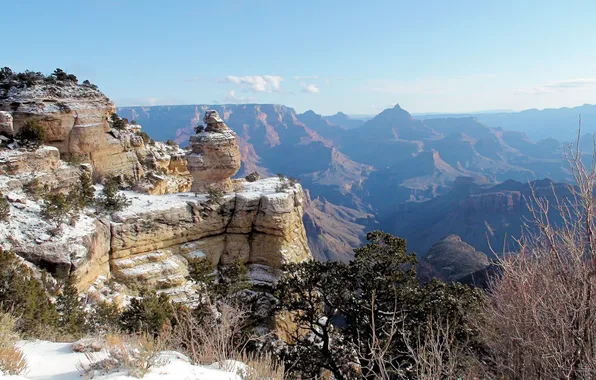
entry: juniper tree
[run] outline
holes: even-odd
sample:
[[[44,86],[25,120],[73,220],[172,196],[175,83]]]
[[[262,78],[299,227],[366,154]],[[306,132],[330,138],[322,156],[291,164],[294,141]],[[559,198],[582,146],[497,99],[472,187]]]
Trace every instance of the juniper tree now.
[[[112,176],[110,176],[105,179],[104,187],[98,201],[98,203],[105,211],[110,212],[120,211],[125,208],[129,206],[132,202],[123,194],[119,194],[119,182],[117,178]]]
[[[27,337],[37,337],[44,336],[48,331],[53,331],[57,327],[58,315],[54,306],[50,301],[42,282],[37,279],[32,270],[21,262],[14,253],[0,250],[0,308],[5,312],[9,312],[18,317],[17,328]]]
[[[120,325],[123,330],[132,333],[137,333],[141,331],[157,336],[163,327],[171,322],[174,316],[175,308],[169,300],[165,292],[158,295],[154,292],[144,292],[137,298],[132,298],[129,306],[124,310],[120,316]]]
[[[336,379],[368,378],[412,378],[406,369],[412,367],[413,357],[408,353],[409,335],[426,336],[430,317],[435,316],[452,322],[458,344],[467,344],[474,331],[467,319],[468,314],[474,312],[480,305],[480,294],[462,285],[443,283],[437,280],[422,286],[418,282],[415,269],[416,261],[415,255],[408,253],[405,240],[380,231],[374,231],[367,234],[368,243],[355,250],[355,258],[348,264],[336,262],[308,262],[284,266],[285,273],[280,279],[275,292],[279,300],[279,309],[290,312],[298,327],[282,356],[295,377],[310,378],[318,376],[322,369],[330,370]],[[388,361],[382,369],[377,360],[378,351],[374,347],[382,347]],[[356,366],[360,368],[357,374]]]
[[[62,282],[61,287],[61,291],[56,300],[56,310],[59,314],[58,323],[59,329],[62,334],[69,335],[75,337],[81,337],[89,330],[89,326],[87,322],[87,314],[84,309],[84,303],[80,300],[78,291],[75,285],[76,283],[76,278],[72,275],[68,275]]]

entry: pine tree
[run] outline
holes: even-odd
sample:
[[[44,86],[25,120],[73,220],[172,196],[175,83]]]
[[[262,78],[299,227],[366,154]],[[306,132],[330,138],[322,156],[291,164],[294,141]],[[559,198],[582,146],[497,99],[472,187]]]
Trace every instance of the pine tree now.
[[[99,204],[105,211],[112,212],[119,211],[130,205],[131,201],[127,199],[125,195],[119,193],[119,185],[118,181],[116,177],[111,176],[106,178],[102,192],[99,198]]]
[[[0,309],[6,312],[12,313],[18,317],[18,329],[27,337],[35,337],[46,336],[48,331],[55,331],[59,317],[54,306],[51,302],[43,285],[34,275],[31,269],[23,264],[14,253],[0,250]]]
[[[84,309],[84,303],[80,300],[78,291],[75,285],[77,279],[72,275],[70,275],[63,281],[61,295],[60,293],[56,300],[56,309],[59,314],[59,328],[61,333],[70,335],[74,337],[79,337],[84,335],[89,330],[89,326],[87,322],[87,314]]]
[[[75,209],[76,203],[71,201],[72,196],[69,197],[62,193],[48,193],[44,195],[44,201],[41,207],[41,216],[48,221],[53,223],[57,226],[59,226],[63,223],[67,222],[72,216],[73,210]]]
[[[169,300],[168,296],[164,292],[158,295],[154,292],[145,292],[140,295],[140,297],[132,299],[130,304],[122,313],[120,317],[120,324],[123,329],[130,333],[136,333],[143,331],[157,336],[164,326],[171,322],[175,311],[174,307]]]
[[[95,191],[91,177],[91,175],[85,171],[80,174],[79,178],[79,182],[76,187],[76,192],[78,204],[80,209],[87,207],[93,206],[95,203]]]
[[[416,277],[416,256],[407,252],[406,241],[381,231],[374,231],[367,234],[368,243],[355,250],[355,258],[348,264],[336,262],[307,262],[285,266],[285,274],[280,278],[275,292],[281,309],[291,313],[298,327],[284,355],[285,360],[292,363],[292,371],[300,376],[317,377],[321,368],[331,371],[336,379],[366,378],[376,379],[382,371],[375,360],[374,344],[380,344],[387,358],[391,360],[387,365],[388,371],[398,368],[407,368],[413,366],[412,357],[408,355],[407,337],[420,336],[419,344],[429,332],[429,320],[434,316],[450,321],[458,343],[470,347],[476,343],[471,338],[478,332],[468,321],[468,315],[475,312],[481,303],[481,297],[478,292],[460,284],[446,284],[436,279],[425,285],[420,285]],[[362,373],[357,375],[352,367],[357,353]],[[397,372],[383,373],[384,378],[398,377]],[[393,333],[396,320],[399,324],[399,334]]]
[[[115,303],[111,302],[100,302],[93,308],[93,312],[90,314],[89,319],[90,329],[94,332],[100,332],[109,331],[117,329],[121,316],[121,311]]]

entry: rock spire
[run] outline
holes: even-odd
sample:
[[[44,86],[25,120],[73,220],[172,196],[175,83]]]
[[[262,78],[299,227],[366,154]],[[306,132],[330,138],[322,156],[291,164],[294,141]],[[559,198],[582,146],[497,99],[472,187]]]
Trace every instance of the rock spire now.
[[[193,177],[192,191],[197,192],[204,193],[211,189],[217,189],[226,192],[232,190],[232,184],[230,178],[237,173],[241,165],[239,148],[236,135],[222,120],[217,111],[213,110],[208,110],[205,114],[203,120],[206,125],[205,129],[195,135],[190,137],[190,145],[191,151],[187,156],[187,167]]]

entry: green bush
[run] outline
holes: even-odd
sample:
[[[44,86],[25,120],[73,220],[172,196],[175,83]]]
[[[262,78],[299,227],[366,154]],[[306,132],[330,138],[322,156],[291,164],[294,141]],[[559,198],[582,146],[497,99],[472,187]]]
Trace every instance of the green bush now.
[[[34,120],[30,120],[25,123],[20,129],[17,133],[15,137],[22,145],[31,147],[36,148],[45,143],[46,137],[45,129],[40,125],[38,121]]]
[[[81,210],[87,207],[91,207],[95,205],[95,189],[91,180],[91,176],[88,172],[84,171],[79,175],[79,181],[75,187],[69,192],[68,198],[71,203],[76,210]]]
[[[128,120],[120,118],[117,113],[112,113],[111,116],[111,120],[112,128],[119,130],[121,130],[125,129]]]
[[[27,337],[36,338],[46,336],[57,329],[58,322],[58,314],[49,298],[43,285],[43,275],[41,282],[36,278],[32,270],[21,262],[15,253],[0,250],[0,308],[5,312],[10,312],[18,318],[17,329]]]
[[[360,378],[417,378],[413,376],[403,376],[399,369],[412,368],[419,364],[410,352],[418,350],[418,345],[424,344],[426,337],[435,337],[442,333],[433,322],[433,318],[450,322],[449,328],[454,338],[447,343],[450,349],[469,352],[480,344],[476,339],[479,330],[469,320],[481,309],[482,299],[481,293],[461,284],[446,284],[436,280],[420,286],[415,269],[417,261],[415,255],[407,252],[406,241],[381,231],[374,231],[367,234],[368,243],[355,250],[355,257],[350,263],[310,261],[286,266],[275,291],[280,309],[292,315],[297,328],[290,331],[291,339],[281,356],[291,366],[290,373],[298,378],[316,378],[322,369],[329,370],[337,379]],[[356,374],[352,365],[356,358],[363,373]],[[383,368],[379,368],[378,354],[383,351]],[[341,321],[341,328],[337,327],[336,321]],[[461,362],[464,358],[456,358]]]
[[[189,276],[195,282],[201,284],[204,288],[206,294],[213,303],[219,300],[225,300],[236,295],[241,291],[252,288],[248,275],[248,268],[242,262],[235,262],[231,264],[220,266],[216,277],[214,274],[214,269],[209,260],[205,258],[192,258],[188,260]]]
[[[109,331],[114,331],[118,330],[121,313],[117,305],[113,302],[107,302],[103,301],[95,305],[92,311],[89,315],[89,323],[91,331],[98,333]]]
[[[73,217],[73,205],[65,194],[61,193],[48,193],[44,195],[44,200],[41,209],[41,216],[49,222],[53,223],[57,226],[59,226],[63,223],[65,223]]]
[[[164,326],[170,324],[175,315],[175,308],[169,300],[167,295],[163,293],[158,295],[154,292],[141,293],[140,297],[132,299],[130,304],[122,313],[120,317],[120,325],[123,330],[130,333],[137,333],[142,331],[157,336]]]
[[[125,195],[119,193],[119,181],[117,177],[112,176],[108,176],[104,183],[104,187],[100,196],[97,202],[101,209],[108,212],[113,212],[120,211],[129,206],[131,202]]]
[[[145,144],[148,144],[151,140],[150,136],[146,133],[147,132],[142,131],[138,133],[138,134],[143,140]]]
[[[75,276],[69,275],[65,280],[61,281],[61,291],[56,300],[55,307],[59,315],[58,320],[58,324],[59,332],[64,336],[70,336],[74,338],[79,338],[84,336],[89,330],[89,326],[87,322],[87,314],[84,308],[84,304],[79,297],[78,291],[75,285]]]
[[[32,199],[37,200],[43,197],[45,193],[45,189],[44,188],[40,183],[39,178],[35,178],[30,181],[24,184],[23,188],[26,194],[28,194]]]

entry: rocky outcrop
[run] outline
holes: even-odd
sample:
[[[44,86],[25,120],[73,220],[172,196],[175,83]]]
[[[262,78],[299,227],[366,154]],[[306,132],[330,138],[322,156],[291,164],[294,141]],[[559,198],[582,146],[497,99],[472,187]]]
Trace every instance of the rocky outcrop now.
[[[134,190],[154,195],[170,194],[190,191],[192,184],[192,177],[187,167],[186,152],[175,145],[169,145],[159,142],[153,142],[148,145],[140,158],[144,166],[150,170],[140,181],[136,183]]]
[[[433,277],[435,276],[445,281],[457,281],[462,278],[476,272],[484,269],[489,266],[489,261],[487,255],[481,252],[477,251],[471,246],[465,242],[457,235],[450,235],[445,237],[433,245],[426,254],[420,258],[431,266],[433,273]]]
[[[311,258],[302,221],[303,211],[303,194],[299,185],[279,193],[279,179],[270,178],[251,183],[242,181],[235,184],[238,189],[236,193],[228,195],[218,204],[209,201],[205,195],[177,194],[158,197],[138,195],[130,208],[113,216],[114,221],[111,225],[111,261],[112,273],[117,280],[132,286],[140,287],[169,288],[183,285],[186,281],[187,268],[186,259],[193,257],[205,257],[214,265],[224,265],[239,261],[250,266],[260,265],[272,271],[272,275],[284,263],[297,262]]]
[[[54,147],[43,147],[35,151],[19,150],[7,150],[0,152],[0,190],[9,191],[21,190],[25,185],[35,179],[41,187],[47,186],[51,189],[66,189],[78,182],[82,168],[77,165],[70,165],[60,160],[59,150]]]
[[[191,152],[187,155],[188,169],[193,177],[192,191],[199,193],[203,193],[213,188],[226,192],[232,191],[232,184],[230,178],[237,173],[241,166],[240,155],[236,134],[224,124],[216,111],[207,111],[203,120],[207,125],[205,129],[199,133],[190,137],[190,146]]]
[[[79,289],[85,290],[99,278],[112,278],[132,289],[161,289],[175,294],[185,288],[188,278],[188,258],[205,257],[215,266],[240,262],[248,265],[260,282],[274,281],[276,273],[283,263],[297,262],[311,258],[302,221],[304,197],[300,185],[284,186],[282,191],[280,179],[272,178],[251,182],[236,180],[234,184],[235,193],[226,195],[221,201],[210,200],[206,194],[181,193],[158,196],[126,191],[126,195],[132,202],[131,206],[104,219],[91,212],[82,213],[73,225],[62,225],[58,234],[54,224],[43,219],[40,215],[41,202],[23,191],[23,187],[35,179],[66,191],[76,183],[82,170],[88,169],[88,165],[69,165],[59,159],[59,150],[54,147],[43,147],[34,152],[11,150],[0,151],[0,192],[4,194],[10,204],[10,218],[8,222],[0,222],[0,247],[11,250],[39,267],[53,272],[61,268],[77,276]]]
[[[106,96],[94,87],[70,82],[49,83],[45,82],[28,87],[12,87],[0,102],[0,110],[10,111],[13,121],[12,133],[7,133],[11,129],[0,121],[0,131],[12,135],[16,134],[28,121],[37,121],[46,130],[46,143],[59,149],[63,157],[78,156],[93,164],[97,179],[107,174],[122,174],[137,179],[143,174],[136,152],[145,148],[142,139],[133,133],[120,133],[112,129],[108,121],[111,114],[115,112],[115,106]]]

